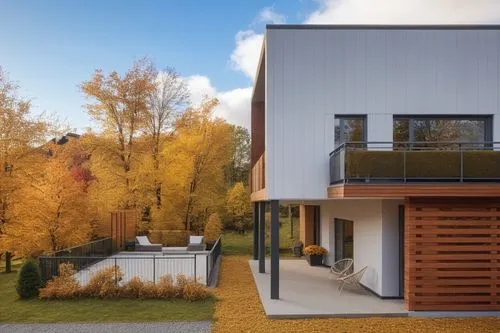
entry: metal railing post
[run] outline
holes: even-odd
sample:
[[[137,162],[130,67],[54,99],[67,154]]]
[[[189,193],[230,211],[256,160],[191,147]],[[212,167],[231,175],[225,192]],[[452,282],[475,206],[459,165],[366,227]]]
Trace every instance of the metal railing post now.
[[[209,258],[210,254],[206,255],[206,284],[208,287],[209,283],[209,268],[208,266],[209,262]]]
[[[405,184],[407,180],[406,177],[406,148],[403,148],[403,180]]]
[[[197,280],[197,272],[196,265],[197,267],[197,262],[196,257],[197,259],[197,255],[195,252],[194,257],[194,280],[196,284]]]
[[[463,182],[463,161],[463,150],[462,145],[463,144],[459,143],[460,157],[460,182]]]
[[[115,285],[116,287],[118,283],[117,276],[117,259],[115,256],[114,260],[114,264],[115,280]]]
[[[153,253],[153,282],[155,285],[156,281],[156,276],[155,261],[155,256]]]

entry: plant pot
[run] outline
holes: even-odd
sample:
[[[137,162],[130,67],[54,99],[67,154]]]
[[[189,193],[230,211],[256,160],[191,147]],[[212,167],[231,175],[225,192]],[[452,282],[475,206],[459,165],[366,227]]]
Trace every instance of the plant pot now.
[[[306,255],[306,259],[310,265],[311,266],[321,266],[323,262],[323,255]]]

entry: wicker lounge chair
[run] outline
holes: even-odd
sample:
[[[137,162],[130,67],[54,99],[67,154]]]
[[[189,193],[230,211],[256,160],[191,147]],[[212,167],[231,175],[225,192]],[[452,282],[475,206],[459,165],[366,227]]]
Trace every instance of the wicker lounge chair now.
[[[136,236],[135,247],[135,251],[152,252],[161,252],[162,250],[162,244],[152,244],[149,240],[147,236]]]
[[[330,271],[335,278],[351,274],[352,273],[353,263],[353,259],[349,258],[348,258],[337,261],[331,267]]]
[[[367,265],[360,270],[354,273],[348,274],[350,275],[341,276],[336,279],[339,283],[339,294],[341,294],[343,289],[346,285],[358,287],[360,287],[360,281],[363,275],[367,268]]]

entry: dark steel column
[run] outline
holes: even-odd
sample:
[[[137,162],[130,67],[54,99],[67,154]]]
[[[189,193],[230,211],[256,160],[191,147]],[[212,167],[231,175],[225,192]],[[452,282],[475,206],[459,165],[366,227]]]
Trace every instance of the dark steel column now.
[[[265,235],[265,210],[266,202],[263,201],[258,204],[259,208],[258,218],[259,222],[258,248],[259,248],[258,252],[259,268],[259,273],[265,273],[265,256],[266,252]]]
[[[258,237],[259,221],[258,217],[259,211],[259,203],[254,201],[253,206],[253,260],[257,260],[258,258]]]
[[[271,299],[279,299],[279,200],[270,200],[271,214],[271,261],[270,266],[271,274]]]

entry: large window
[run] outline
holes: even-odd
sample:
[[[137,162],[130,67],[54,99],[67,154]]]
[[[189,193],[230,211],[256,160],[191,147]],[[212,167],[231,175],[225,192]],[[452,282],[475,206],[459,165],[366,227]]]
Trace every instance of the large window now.
[[[336,116],[335,119],[335,145],[337,146],[343,143],[348,142],[362,142],[366,141],[366,116]]]
[[[454,143],[456,142],[469,143],[475,146],[480,143],[488,142],[492,141],[492,126],[491,117],[455,117],[435,116],[429,117],[425,116],[395,116],[393,122],[393,142],[400,142],[425,143]]]

